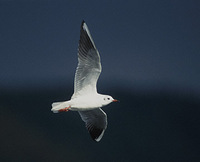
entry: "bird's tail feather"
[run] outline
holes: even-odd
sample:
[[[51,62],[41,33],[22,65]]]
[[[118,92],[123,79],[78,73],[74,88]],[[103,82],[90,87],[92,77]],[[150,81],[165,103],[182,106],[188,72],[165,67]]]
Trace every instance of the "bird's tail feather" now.
[[[58,113],[60,109],[67,108],[65,107],[69,107],[69,103],[66,101],[62,102],[56,102],[52,103],[52,107],[51,111],[55,112],[53,113]]]

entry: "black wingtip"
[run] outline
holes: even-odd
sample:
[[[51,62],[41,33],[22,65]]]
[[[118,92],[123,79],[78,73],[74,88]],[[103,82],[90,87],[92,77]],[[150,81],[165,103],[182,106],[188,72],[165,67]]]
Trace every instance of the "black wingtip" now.
[[[88,130],[91,137],[95,142],[99,142],[100,141],[102,137],[99,139],[99,138],[104,130],[102,129],[97,128],[93,127],[92,129],[89,128]]]
[[[86,21],[82,20],[81,27],[83,27],[83,26],[85,22]]]

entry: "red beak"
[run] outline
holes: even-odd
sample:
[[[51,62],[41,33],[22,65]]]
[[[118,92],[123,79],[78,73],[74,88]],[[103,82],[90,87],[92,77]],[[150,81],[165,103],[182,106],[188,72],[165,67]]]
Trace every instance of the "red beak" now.
[[[114,99],[113,102],[118,102],[118,100]]]

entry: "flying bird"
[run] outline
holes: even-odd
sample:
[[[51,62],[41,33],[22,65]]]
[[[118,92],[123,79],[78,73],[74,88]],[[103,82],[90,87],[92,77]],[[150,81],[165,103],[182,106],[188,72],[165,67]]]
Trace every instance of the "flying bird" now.
[[[100,56],[98,51],[95,45],[88,28],[85,22],[82,21],[80,33],[80,37],[78,49],[78,64],[75,75],[74,84],[74,92],[70,100],[62,102],[57,102],[53,103],[51,111],[55,113],[61,112],[65,112],[70,110],[74,111],[78,111],[83,121],[84,121],[92,139],[98,142],[100,141],[107,127],[107,116],[105,112],[100,108],[107,105],[112,102],[116,102],[117,100],[108,95],[99,94],[97,91],[96,84],[102,69],[101,65]]]

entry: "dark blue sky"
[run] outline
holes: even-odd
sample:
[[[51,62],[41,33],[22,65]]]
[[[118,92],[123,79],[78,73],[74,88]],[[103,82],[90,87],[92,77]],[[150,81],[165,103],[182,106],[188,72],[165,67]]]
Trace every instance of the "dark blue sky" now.
[[[157,0],[150,1],[146,0],[122,1],[39,1],[8,1],[4,0],[0,2],[0,53],[1,57],[0,62],[0,88],[33,87],[65,85],[73,86],[74,73],[77,65],[77,51],[81,20],[85,20],[89,28],[96,45],[100,53],[103,69],[100,79],[99,86],[105,86],[138,87],[153,88],[157,87],[185,89],[186,90],[200,92],[200,1],[172,0],[161,1]]]
[[[200,68],[200,0],[134,0],[124,1],[90,0],[86,1],[50,0],[0,0],[0,107],[1,111],[0,116],[2,122],[0,138],[2,147],[0,161],[39,161],[44,161],[81,161],[141,161],[190,161],[194,159],[200,159],[199,125]],[[98,83],[98,89],[100,93],[109,94],[121,101],[103,108],[108,116],[108,127],[101,142],[97,144],[91,140],[78,114],[74,112],[54,114],[50,111],[52,102],[68,100],[73,92],[74,75],[77,64],[77,50],[82,19],[86,21],[101,56],[103,70]]]

